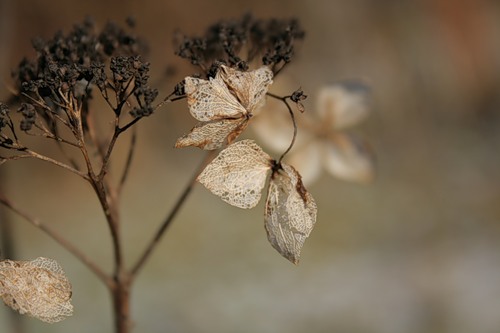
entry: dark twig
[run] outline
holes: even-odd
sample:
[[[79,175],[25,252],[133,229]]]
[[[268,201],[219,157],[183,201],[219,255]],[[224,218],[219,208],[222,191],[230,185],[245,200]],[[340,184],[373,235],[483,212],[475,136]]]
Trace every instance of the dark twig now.
[[[290,144],[286,150],[280,157],[278,160],[278,165],[279,165],[288,152],[291,150],[295,142],[297,134],[297,126],[295,118],[293,111],[288,102],[287,99],[291,97],[292,96],[284,96],[284,97],[273,94],[268,92],[267,95],[274,98],[282,101],[286,106],[289,112],[293,125],[293,136]]]

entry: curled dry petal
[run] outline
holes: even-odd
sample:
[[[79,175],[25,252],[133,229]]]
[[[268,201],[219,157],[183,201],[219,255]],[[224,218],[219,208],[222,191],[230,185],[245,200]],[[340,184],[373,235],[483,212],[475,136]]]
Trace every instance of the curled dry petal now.
[[[298,264],[302,247],[306,239],[312,230],[316,221],[317,207],[313,198],[304,187],[299,173],[292,167],[283,163],[281,169],[274,172],[271,178],[269,186],[265,212],[265,226],[269,241],[276,250],[283,256],[295,264]]]
[[[194,146],[206,150],[212,150],[217,149],[227,144],[231,144],[248,125],[248,118],[238,118],[236,119],[224,119],[217,121],[205,122],[200,123],[193,128],[191,132],[179,138],[175,144],[175,148],[181,148],[189,146]]]
[[[272,82],[272,71],[265,66],[251,72],[242,72],[222,65],[215,77],[208,80],[189,77],[185,77],[185,88],[190,112],[194,118],[205,123],[198,124],[190,133],[180,138],[176,143],[176,147],[196,146],[208,150],[218,149],[226,143],[231,144],[246,127],[249,120],[256,109],[262,106],[268,87]]]
[[[205,80],[197,78],[185,77],[185,88],[190,114],[196,119],[200,121],[208,121],[229,118],[237,118],[246,113],[245,108],[240,104],[236,98],[228,89],[221,77],[219,75],[209,80]]]
[[[204,170],[199,176],[197,180],[213,193],[226,202],[234,206],[242,208],[252,208],[256,206],[260,199],[262,190],[265,184],[267,173],[272,166],[271,158],[255,143],[251,140],[243,140],[233,144],[222,150],[219,154]]]
[[[64,272],[58,263],[51,259],[40,257],[31,261],[18,261],[6,260],[0,261],[0,296],[8,306],[22,314],[27,314],[45,322],[52,323],[60,321],[73,314],[73,307],[70,302],[72,294],[71,285],[66,277]]]

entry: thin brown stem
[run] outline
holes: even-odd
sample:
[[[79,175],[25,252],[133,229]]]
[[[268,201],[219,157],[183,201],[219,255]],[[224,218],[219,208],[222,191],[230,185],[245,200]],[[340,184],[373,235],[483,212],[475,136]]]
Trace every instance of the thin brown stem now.
[[[26,155],[18,155],[15,159],[26,157],[30,157],[39,159],[53,164],[69,171],[87,180],[89,180],[89,176],[85,173],[74,168],[64,163],[58,161],[46,156],[33,151],[28,149],[26,149],[22,151],[26,153]]]
[[[36,218],[29,215],[18,207],[1,193],[0,194],[0,203],[7,207],[18,215],[22,217],[27,221],[45,233],[80,260],[83,263],[93,272],[109,287],[113,287],[113,281],[104,272],[100,267],[70,242],[54,230],[49,227],[41,222]]]
[[[127,157],[122,175],[118,186],[117,193],[120,194],[128,176],[132,162],[135,150],[137,138],[137,131],[136,127],[134,127],[132,133],[131,140]]]
[[[209,151],[205,156],[205,157],[199,165],[192,176],[172,209],[155,234],[153,238],[144,251],[133,267],[131,271],[131,275],[135,278],[150,256],[158,244],[168,227],[177,215],[180,209],[186,201],[194,186],[198,176],[209,162],[215,155],[215,151]]]
[[[268,92],[267,95],[274,98],[282,101],[286,106],[289,112],[293,125],[293,136],[290,144],[286,150],[280,157],[277,162],[278,164],[279,165],[283,159],[289,152],[292,148],[295,143],[296,138],[298,129],[293,111],[287,100],[291,96],[286,96],[282,97]]]

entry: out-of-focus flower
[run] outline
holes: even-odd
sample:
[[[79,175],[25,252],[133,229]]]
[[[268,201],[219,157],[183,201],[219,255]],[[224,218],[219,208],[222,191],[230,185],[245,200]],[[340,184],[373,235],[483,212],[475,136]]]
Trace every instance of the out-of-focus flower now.
[[[344,131],[365,119],[370,114],[370,90],[364,83],[348,81],[323,87],[319,92],[316,98],[316,106],[313,114],[308,110],[296,117],[298,125],[298,133],[294,147],[285,159],[290,164],[295,166],[302,176],[305,184],[311,184],[320,176],[322,169],[326,169],[332,175],[345,180],[359,182],[370,182],[374,176],[374,165],[373,156],[367,144],[361,139]],[[291,120],[286,112],[265,107],[256,118],[252,127],[261,140],[270,148],[278,152],[284,152],[290,143],[292,136]]]

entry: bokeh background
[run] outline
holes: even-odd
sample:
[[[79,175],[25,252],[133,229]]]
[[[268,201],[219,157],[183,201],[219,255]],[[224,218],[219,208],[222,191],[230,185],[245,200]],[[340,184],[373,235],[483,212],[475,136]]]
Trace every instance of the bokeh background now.
[[[371,83],[373,90],[373,115],[353,130],[369,140],[377,156],[377,178],[370,186],[348,183],[326,175],[309,187],[319,206],[318,223],[304,247],[300,266],[294,267],[268,245],[263,225],[263,204],[247,212],[225,204],[198,185],[137,281],[133,294],[132,307],[135,332],[285,332],[406,333],[420,332],[491,333],[500,331],[500,2],[487,0],[355,1],[229,1],[225,0],[207,1],[84,1],[0,0],[0,95],[4,101],[8,97],[9,72],[23,56],[33,57],[30,40],[34,36],[50,37],[59,29],[67,30],[90,14],[100,26],[108,20],[122,23],[127,16],[136,17],[137,32],[149,42],[153,81],[157,80],[163,96],[193,68],[173,55],[172,36],[176,28],[189,34],[201,34],[207,25],[224,18],[237,18],[249,11],[259,17],[298,17],[308,34],[286,72],[288,83],[313,95],[324,84],[348,78],[363,78]],[[203,155],[196,149],[173,150],[174,139],[188,130],[193,123],[181,102],[139,123],[139,148],[122,204],[126,256],[132,264],[170,208]],[[37,161],[23,161],[1,165],[0,190],[33,215],[59,230],[101,265],[111,267],[110,239],[103,216],[89,186],[73,175]],[[86,268],[44,234],[16,216],[3,212],[12,221],[16,260],[47,256],[61,262],[73,284],[74,317],[52,326],[23,317],[24,332],[112,332],[111,304],[106,290]],[[0,306],[0,332],[11,333],[9,308]],[[168,81],[162,80],[167,65],[177,69]],[[281,94],[280,87],[279,78],[271,91]],[[308,100],[305,107],[314,107],[314,100]]]

